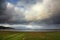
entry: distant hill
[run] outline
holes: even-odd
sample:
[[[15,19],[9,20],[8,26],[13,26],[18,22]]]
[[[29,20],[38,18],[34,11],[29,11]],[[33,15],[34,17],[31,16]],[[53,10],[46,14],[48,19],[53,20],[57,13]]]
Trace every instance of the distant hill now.
[[[0,26],[0,29],[13,29],[15,28],[8,27]]]

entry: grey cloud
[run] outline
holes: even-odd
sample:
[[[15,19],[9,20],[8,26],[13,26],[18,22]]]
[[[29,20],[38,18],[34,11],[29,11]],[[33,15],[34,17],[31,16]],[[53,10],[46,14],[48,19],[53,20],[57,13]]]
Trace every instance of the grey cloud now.
[[[51,1],[47,1],[46,8],[47,10],[48,8],[48,13],[51,13],[52,14],[50,18],[46,19],[45,18],[43,22],[47,23],[48,25],[48,23],[51,24],[60,24],[60,0],[49,0]]]
[[[24,19],[24,12],[20,12],[20,11],[17,12],[14,10],[15,6],[19,8],[19,6],[21,7],[21,6],[24,6],[28,8],[28,5],[32,6],[32,4],[34,4],[34,2],[36,2],[36,0],[29,0],[29,2],[28,3],[26,1],[20,0],[21,4],[19,2],[14,6],[10,8],[7,8],[6,13],[10,16],[10,19],[8,20],[8,23],[16,23],[16,24],[19,24],[20,23],[20,24],[27,24],[30,23],[30,21],[29,22]],[[33,3],[31,4],[31,2]],[[19,3],[20,5],[18,5]],[[33,2],[32,1],[33,1]],[[14,4],[13,4],[14,5]],[[9,14],[8,14],[9,13]]]
[[[48,16],[51,16],[48,18],[46,18],[42,20],[37,20],[32,23],[29,24],[39,24],[37,25],[44,24],[42,25],[47,24],[60,24],[60,0],[45,0],[44,3],[44,7],[48,10],[47,13],[48,14],[52,14]],[[44,12],[44,11],[43,10],[43,12]]]
[[[13,21],[17,21],[21,20],[22,13],[18,14],[15,12],[14,7],[8,8],[7,9],[7,5],[6,1],[2,0],[1,2],[0,0],[0,5],[1,3],[0,8],[0,23],[4,23],[2,24],[12,22],[13,24]],[[11,6],[11,5],[10,4],[10,6]]]
[[[51,0],[51,1],[47,1],[47,2],[45,2],[45,6],[48,11],[48,15],[50,13],[52,14],[51,17],[43,20],[36,20],[36,21],[26,21],[24,18],[25,16],[24,16],[24,12],[21,12],[19,11],[19,12],[17,12],[14,10],[14,7],[11,8],[10,9],[9,8],[2,11],[0,12],[4,12],[3,14],[0,16],[0,23],[2,22],[2,23],[6,23],[7,22],[7,23],[18,23],[19,24],[20,23],[20,24],[60,24],[60,5],[59,5],[60,4],[60,1],[59,0],[54,0],[53,1]],[[35,3],[38,3],[38,2],[44,2],[44,0],[28,0],[28,1],[27,0],[21,0],[20,2],[21,2],[22,5],[18,5],[19,4],[19,2],[16,5],[13,4],[14,6],[24,6],[26,9],[29,8],[29,6],[32,6],[32,4],[35,5]],[[28,2],[28,1],[30,1]],[[3,2],[2,3],[3,4]],[[6,7],[4,6],[4,7]],[[2,7],[3,8],[3,7]],[[5,10],[6,10],[6,11]],[[4,12],[5,11],[5,12]],[[6,13],[5,12],[6,12]],[[5,15],[5,16],[4,16]]]
[[[7,22],[9,18],[5,11],[6,11],[6,4],[5,0],[0,0],[0,23],[3,23]]]

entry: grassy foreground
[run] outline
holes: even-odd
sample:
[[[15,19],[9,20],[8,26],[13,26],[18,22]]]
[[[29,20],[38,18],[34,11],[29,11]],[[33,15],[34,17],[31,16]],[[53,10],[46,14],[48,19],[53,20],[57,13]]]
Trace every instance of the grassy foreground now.
[[[0,31],[0,40],[60,40],[60,32],[13,32],[9,31],[11,32],[7,31]]]

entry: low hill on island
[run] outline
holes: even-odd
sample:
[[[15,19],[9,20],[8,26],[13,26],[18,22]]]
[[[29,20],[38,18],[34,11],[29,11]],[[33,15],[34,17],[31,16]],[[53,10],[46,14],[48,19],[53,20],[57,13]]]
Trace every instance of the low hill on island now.
[[[0,26],[0,29],[13,29],[15,28],[8,27]]]

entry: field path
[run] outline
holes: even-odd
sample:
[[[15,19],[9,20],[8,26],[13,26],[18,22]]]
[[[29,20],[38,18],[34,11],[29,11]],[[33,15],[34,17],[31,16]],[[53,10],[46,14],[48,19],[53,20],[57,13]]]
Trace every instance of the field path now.
[[[24,36],[24,33],[20,34],[21,33],[16,33],[18,34],[15,34],[8,36],[5,38],[3,39],[6,40],[23,40]]]
[[[60,40],[60,32],[16,32],[4,31],[0,31],[0,40]]]

